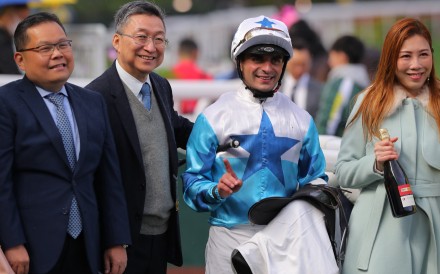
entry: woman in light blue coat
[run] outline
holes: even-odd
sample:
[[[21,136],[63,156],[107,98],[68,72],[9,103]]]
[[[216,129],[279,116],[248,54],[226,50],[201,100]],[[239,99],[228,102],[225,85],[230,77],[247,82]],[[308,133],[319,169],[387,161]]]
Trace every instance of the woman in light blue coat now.
[[[343,272],[347,274],[363,273],[386,274],[394,273],[405,274],[425,274],[440,273],[440,134],[440,84],[433,65],[433,53],[431,36],[426,27],[417,19],[405,18],[395,23],[386,36],[375,80],[357,99],[342,139],[341,147],[336,168],[336,176],[341,186],[362,189],[352,212],[350,222],[350,232]],[[393,218],[384,185],[383,170],[384,161],[398,159],[408,177],[417,205],[417,213],[401,218]],[[388,141],[379,141],[379,128],[387,128],[392,138]]]

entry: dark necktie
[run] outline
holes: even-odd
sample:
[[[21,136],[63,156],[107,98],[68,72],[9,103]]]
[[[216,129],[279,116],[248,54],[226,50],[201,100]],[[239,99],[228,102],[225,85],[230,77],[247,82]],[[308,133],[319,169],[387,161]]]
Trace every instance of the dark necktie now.
[[[56,124],[61,135],[62,139],[69,163],[72,172],[75,168],[76,162],[76,155],[75,148],[71,126],[64,108],[63,102],[64,96],[62,93],[54,93],[47,96],[47,97],[56,107]],[[79,210],[75,196],[74,196],[72,200],[69,218],[68,230],[67,231],[72,237],[76,239],[79,235],[82,230],[82,224]]]
[[[142,87],[140,93],[141,91],[142,97],[142,101],[146,109],[149,110],[151,109],[151,94],[150,87],[148,83],[144,83]]]

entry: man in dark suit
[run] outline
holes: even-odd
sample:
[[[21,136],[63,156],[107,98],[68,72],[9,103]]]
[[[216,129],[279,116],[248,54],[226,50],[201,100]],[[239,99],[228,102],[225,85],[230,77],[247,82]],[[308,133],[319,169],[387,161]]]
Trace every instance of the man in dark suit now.
[[[135,1],[123,5],[115,15],[115,32],[112,43],[118,55],[117,59],[109,69],[86,87],[102,93],[107,103],[110,120],[115,138],[128,207],[132,240],[133,244],[127,249],[128,261],[126,274],[144,273],[165,274],[168,262],[180,266],[182,261],[176,192],[178,166],[177,147],[185,148],[192,128],[192,123],[174,112],[172,91],[168,81],[152,71],[163,62],[165,48],[167,44],[163,13],[156,5],[142,1]]]
[[[47,13],[37,13],[26,18],[18,25],[14,38],[17,51],[14,57],[19,68],[25,72],[24,78],[0,87],[0,244],[8,261],[15,273],[100,273],[104,264],[106,273],[122,274],[125,269],[127,258],[123,245],[130,244],[127,210],[113,137],[108,118],[105,102],[100,94],[66,83],[74,68],[71,44],[60,21],[55,15]],[[106,250],[103,256],[101,248]]]
[[[283,80],[282,91],[284,93],[289,97],[299,106],[307,111],[314,119],[318,111],[321,93],[323,86],[319,81],[313,78],[310,74],[313,58],[306,42],[300,39],[295,39],[292,43],[294,54],[288,62],[286,68],[287,72]]]

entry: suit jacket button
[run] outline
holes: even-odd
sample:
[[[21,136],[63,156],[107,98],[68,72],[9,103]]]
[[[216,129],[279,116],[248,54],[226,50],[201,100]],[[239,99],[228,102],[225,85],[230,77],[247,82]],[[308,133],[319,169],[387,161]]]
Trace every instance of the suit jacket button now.
[[[66,208],[62,208],[62,213],[63,215],[67,215],[69,212],[70,211]]]
[[[146,185],[147,184],[143,183],[140,185],[140,189],[143,190],[144,190]]]

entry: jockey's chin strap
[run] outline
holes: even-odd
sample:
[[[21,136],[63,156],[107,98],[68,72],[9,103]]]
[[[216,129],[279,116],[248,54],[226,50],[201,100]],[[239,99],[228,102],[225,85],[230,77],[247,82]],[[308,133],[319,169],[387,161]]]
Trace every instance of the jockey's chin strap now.
[[[281,80],[280,80],[275,88],[271,91],[262,91],[255,89],[252,88],[245,84],[245,88],[252,92],[253,96],[256,98],[263,99],[271,97],[273,97],[276,92],[277,92],[281,85]]]

